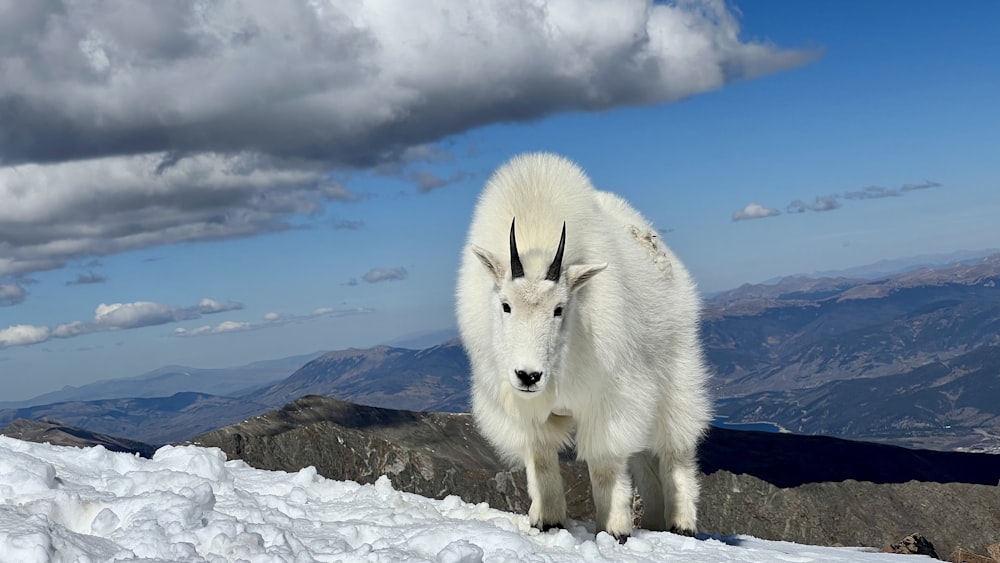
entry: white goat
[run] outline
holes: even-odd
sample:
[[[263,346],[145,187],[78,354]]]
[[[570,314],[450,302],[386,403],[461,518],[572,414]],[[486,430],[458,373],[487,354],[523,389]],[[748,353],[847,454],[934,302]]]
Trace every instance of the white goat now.
[[[598,529],[624,541],[633,532],[632,476],[644,502],[643,528],[695,533],[698,483],[695,451],[712,415],[698,333],[699,297],[686,269],[657,236],[655,229],[619,196],[595,190],[582,170],[562,157],[543,153],[518,156],[499,168],[488,181],[475,210],[462,259],[457,288],[457,319],[472,368],[472,407],[477,426],[506,459],[526,465],[531,525],[543,530],[561,526],[567,515],[557,451],[575,441],[578,457],[588,462]]]

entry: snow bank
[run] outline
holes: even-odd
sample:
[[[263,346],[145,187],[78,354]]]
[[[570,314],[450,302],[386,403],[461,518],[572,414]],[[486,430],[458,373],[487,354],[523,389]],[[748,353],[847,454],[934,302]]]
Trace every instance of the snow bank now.
[[[294,474],[257,470],[240,461],[226,461],[224,453],[214,448],[163,446],[151,461],[98,447],[81,449],[29,443],[0,436],[0,562],[62,562],[157,561],[184,562],[431,561],[457,563],[484,561],[667,561],[710,562],[728,561],[789,562],[901,561],[897,555],[864,552],[856,549],[816,547],[765,541],[743,536],[697,540],[666,533],[639,531],[622,546],[605,534],[593,537],[593,524],[576,523],[568,529],[543,534],[529,527],[527,517],[467,503],[454,496],[439,501],[395,490],[385,476],[372,485],[326,480],[309,467]]]

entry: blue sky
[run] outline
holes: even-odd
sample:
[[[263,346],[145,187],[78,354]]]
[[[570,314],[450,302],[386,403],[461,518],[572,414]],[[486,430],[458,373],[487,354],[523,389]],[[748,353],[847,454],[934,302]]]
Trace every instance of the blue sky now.
[[[186,4],[83,3],[53,11],[34,2],[1,8],[0,39],[0,400],[24,399],[66,385],[134,375],[168,364],[226,366],[320,350],[363,347],[454,327],[452,296],[459,255],[475,199],[490,171],[516,153],[543,150],[564,154],[582,166],[599,188],[619,192],[655,223],[707,293],[790,274],[839,269],[896,257],[1000,247],[1000,137],[999,4],[987,1],[686,3],[680,7],[623,2],[591,6],[566,0],[537,5],[505,0],[458,10],[442,2],[290,8],[265,2],[218,3],[207,13]]]

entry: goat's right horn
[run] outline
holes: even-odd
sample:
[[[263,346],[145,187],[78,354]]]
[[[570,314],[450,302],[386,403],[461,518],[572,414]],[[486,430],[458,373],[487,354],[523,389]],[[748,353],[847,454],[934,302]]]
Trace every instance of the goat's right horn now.
[[[510,251],[511,273],[512,279],[516,279],[524,276],[524,271],[519,256],[516,243],[515,232],[515,220],[513,217],[512,220],[510,234]]]
[[[566,237],[566,225],[564,221],[562,228],[561,238],[554,258],[550,266],[545,279],[551,281],[558,282],[560,278]]]

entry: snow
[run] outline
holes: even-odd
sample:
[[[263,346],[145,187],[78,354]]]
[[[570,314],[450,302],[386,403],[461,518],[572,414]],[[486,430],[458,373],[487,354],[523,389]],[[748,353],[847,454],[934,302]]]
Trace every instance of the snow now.
[[[108,562],[112,561],[181,562],[434,561],[444,563],[519,561],[560,562],[566,561],[807,562],[901,561],[899,555],[868,552],[855,548],[816,547],[737,536],[693,539],[668,533],[639,530],[622,546],[606,534],[593,536],[593,523],[572,522],[568,529],[543,533],[529,527],[526,516],[492,509],[487,504],[469,504],[454,496],[436,500],[395,490],[384,475],[373,486],[325,479],[311,467],[292,473],[257,470],[240,461],[228,461],[220,449],[191,446],[164,446],[149,460],[96,447],[85,449],[31,443],[0,436],[0,562]]]

